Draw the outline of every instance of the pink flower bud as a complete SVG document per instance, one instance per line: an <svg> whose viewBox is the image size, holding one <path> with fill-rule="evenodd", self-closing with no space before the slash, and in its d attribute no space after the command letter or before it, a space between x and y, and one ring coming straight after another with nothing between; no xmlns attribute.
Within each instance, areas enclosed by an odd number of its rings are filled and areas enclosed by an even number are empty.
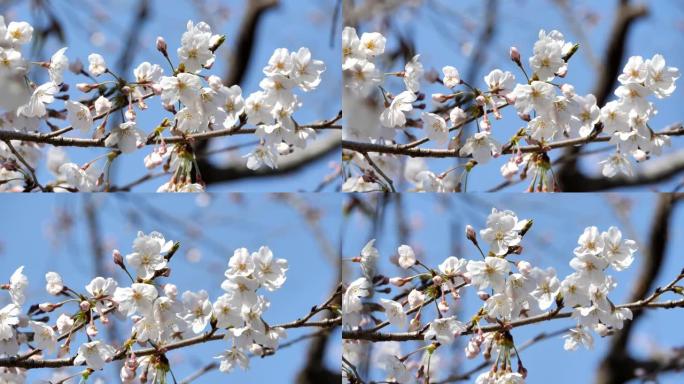
<svg viewBox="0 0 684 384"><path fill-rule="evenodd" d="M531 118L529 114L526 114L518 113L518 116L521 120L529 122L530 120L531 122Z"/></svg>
<svg viewBox="0 0 684 384"><path fill-rule="evenodd" d="M127 122L132 122L136 121L136 114L134 110L132 109L128 109L125 113L125 118Z"/></svg>
<svg viewBox="0 0 684 384"><path fill-rule="evenodd" d="M174 298L177 296L178 292L176 285L172 284L165 284L164 287L164 292L166 296L173 299Z"/></svg>
<svg viewBox="0 0 684 384"><path fill-rule="evenodd" d="M564 78L567 74L568 69L567 66L564 66L555 74L559 77Z"/></svg>
<svg viewBox="0 0 684 384"><path fill-rule="evenodd" d="M476 245L478 244L476 236L476 233L474 229L471 225L467 225L465 230L466 238Z"/></svg>
<svg viewBox="0 0 684 384"><path fill-rule="evenodd" d="M112 253L113 262L117 265L122 266L120 267L124 268L124 264L122 255L118 249L114 249Z"/></svg>
<svg viewBox="0 0 684 384"><path fill-rule="evenodd" d="M521 65L521 56L519 50L515 47L514 46L510 48L509 53L510 59L514 62L519 65Z"/></svg>
<svg viewBox="0 0 684 384"><path fill-rule="evenodd" d="M434 276L432 280L435 285L439 286L443 284L444 282L443 278L441 276L437 275L438 276Z"/></svg>
<svg viewBox="0 0 684 384"><path fill-rule="evenodd" d="M525 276L529 275L532 271L533 267L529 262L522 260L517 262L517 267L521 274L525 275Z"/></svg>
<svg viewBox="0 0 684 384"><path fill-rule="evenodd" d="M407 281L404 278L398 277L394 277L389 279L389 283L398 287L404 286Z"/></svg>
<svg viewBox="0 0 684 384"><path fill-rule="evenodd" d="M87 93L94 89L92 85L91 84L83 83L78 83L76 86L78 90L84 93Z"/></svg>
<svg viewBox="0 0 684 384"><path fill-rule="evenodd" d="M164 38L160 36L156 38L156 49L160 52L165 56L168 54L167 51L168 47L166 42Z"/></svg>
<svg viewBox="0 0 684 384"><path fill-rule="evenodd" d="M86 328L86 333L91 337L96 337L98 333L98 331L94 324L89 324Z"/></svg>
<svg viewBox="0 0 684 384"><path fill-rule="evenodd" d="M39 304L39 309L44 312L49 313L47 312L52 312L56 308L54 304L50 303L43 303Z"/></svg>
<svg viewBox="0 0 684 384"><path fill-rule="evenodd" d="M79 305L81 310L85 312L89 311L91 307L90 303L88 301L84 300L85 301L81 301Z"/></svg>
<svg viewBox="0 0 684 384"><path fill-rule="evenodd" d="M574 97L576 94L574 86L566 83L561 86L561 91L565 97L570 98Z"/></svg>

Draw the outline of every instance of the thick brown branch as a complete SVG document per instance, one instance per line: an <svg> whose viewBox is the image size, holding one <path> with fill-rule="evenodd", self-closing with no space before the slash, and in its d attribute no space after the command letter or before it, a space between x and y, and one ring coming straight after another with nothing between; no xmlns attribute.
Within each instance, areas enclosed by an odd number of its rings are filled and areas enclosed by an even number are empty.
<svg viewBox="0 0 684 384"><path fill-rule="evenodd" d="M369 332L364 330L352 331L343 331L342 339L359 340L366 340L375 342L388 341L424 340L423 332L418 331L414 332L389 333ZM564 312L560 312L552 311L536 316L514 321L506 324L506 328L516 328L522 326L551 320L571 317L572 312L568 311ZM635 302L616 306L617 308L642 309L649 308L647 309L663 308L667 309L674 308L684 308L684 298L683 300L645 303ZM499 324L495 325L484 326L480 328L484 333L495 332L505 328ZM467 330L460 335L467 335L472 334L474 330Z"/></svg>

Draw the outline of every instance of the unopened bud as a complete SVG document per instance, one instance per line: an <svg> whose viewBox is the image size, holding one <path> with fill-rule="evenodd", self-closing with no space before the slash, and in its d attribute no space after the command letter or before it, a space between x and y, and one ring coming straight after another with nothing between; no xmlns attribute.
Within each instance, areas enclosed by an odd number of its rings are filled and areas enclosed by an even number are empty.
<svg viewBox="0 0 684 384"><path fill-rule="evenodd" d="M132 122L136 121L136 114L134 110L132 109L128 109L125 113L125 118L127 122Z"/></svg>
<svg viewBox="0 0 684 384"><path fill-rule="evenodd" d="M88 93L94 89L98 87L98 85L94 84L82 83L78 83L76 86L78 90L84 93Z"/></svg>
<svg viewBox="0 0 684 384"><path fill-rule="evenodd" d="M49 312L53 312L56 307L54 304L50 303L43 303L39 304L39 309L44 312L48 313Z"/></svg>
<svg viewBox="0 0 684 384"><path fill-rule="evenodd" d="M403 278L399 277L394 277L389 279L389 283L395 286L400 287L406 284L407 280Z"/></svg>
<svg viewBox="0 0 684 384"><path fill-rule="evenodd" d="M88 301L84 300L85 301L81 301L79 305L81 310L85 312L89 311L91 307L90 303Z"/></svg>
<svg viewBox="0 0 684 384"><path fill-rule="evenodd" d="M570 84L566 83L561 86L561 91L566 98L573 98L576 94L574 86Z"/></svg>
<svg viewBox="0 0 684 384"><path fill-rule="evenodd" d="M434 276L432 280L435 285L439 286L443 284L444 283L444 279L441 276L437 275L438 276Z"/></svg>
<svg viewBox="0 0 684 384"><path fill-rule="evenodd" d="M564 66L555 74L559 77L564 78L567 74L568 69L567 66Z"/></svg>
<svg viewBox="0 0 684 384"><path fill-rule="evenodd" d="M476 233L474 229L471 225L467 225L465 230L466 238L472 242L473 244L477 246L478 244L476 236Z"/></svg>
<svg viewBox="0 0 684 384"><path fill-rule="evenodd" d="M91 337L96 337L98 333L98 331L94 324L89 324L86 328L86 333Z"/></svg>
<svg viewBox="0 0 684 384"><path fill-rule="evenodd" d="M211 88L215 91L217 91L221 89L223 85L221 78L215 75L213 75L208 78L208 83Z"/></svg>
<svg viewBox="0 0 684 384"><path fill-rule="evenodd" d="M522 120L527 122L531 121L531 116L528 114L518 113L518 117Z"/></svg>
<svg viewBox="0 0 684 384"><path fill-rule="evenodd" d="M123 268L125 268L122 255L118 249L114 249L112 253L112 258L114 263L119 266Z"/></svg>
<svg viewBox="0 0 684 384"><path fill-rule="evenodd" d="M521 56L519 51L516 46L515 48L514 46L510 48L509 53L510 59L518 65L522 65L521 62Z"/></svg>
<svg viewBox="0 0 684 384"><path fill-rule="evenodd" d="M532 263L522 260L517 262L517 268L521 274L525 275L529 275L532 271L533 268L531 264Z"/></svg>
<svg viewBox="0 0 684 384"><path fill-rule="evenodd" d="M419 329L421 325L421 323L418 315L416 317L409 321L409 331L415 331Z"/></svg>
<svg viewBox="0 0 684 384"><path fill-rule="evenodd" d="M160 36L156 38L156 49L165 56L169 55L168 54L167 51L168 47L166 42L164 38Z"/></svg>
<svg viewBox="0 0 684 384"><path fill-rule="evenodd" d="M176 295L177 297L178 291L176 285L172 284L165 284L164 288L164 292L166 296L172 299L175 299Z"/></svg>
<svg viewBox="0 0 684 384"><path fill-rule="evenodd" d="M454 97L452 93L452 95L443 94L439 93L434 93L436 94L432 94L432 100L437 103L443 103Z"/></svg>

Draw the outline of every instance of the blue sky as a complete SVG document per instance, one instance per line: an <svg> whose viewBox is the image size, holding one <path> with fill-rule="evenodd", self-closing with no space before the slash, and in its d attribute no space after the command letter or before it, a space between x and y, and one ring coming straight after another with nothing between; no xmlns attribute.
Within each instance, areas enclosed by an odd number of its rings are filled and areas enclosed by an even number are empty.
<svg viewBox="0 0 684 384"><path fill-rule="evenodd" d="M566 41L582 42L580 49L570 62L566 82L574 85L578 94L584 95L592 91L597 72L593 70L588 52L600 60L613 22L617 0L603 1L580 0L571 2L576 12L573 17L581 24L586 40L578 36L569 18L565 17L555 1L544 0L499 1L495 38L485 54L486 59L474 86L484 87L482 77L495 68L511 71L519 82L524 76L509 58L509 47L517 46L529 71L527 62L540 29L550 30L557 29L565 35ZM485 2L474 0L459 1L457 8L448 0L431 0L416 9L406 7L391 18L404 37L414 42L426 70L435 69L441 74L441 68L446 65L456 66L465 77L470 58L467 47L473 44L479 33L481 24L485 18L483 11ZM684 8L679 1L640 1L649 7L650 15L640 20L630 32L625 55L640 55L648 59L657 53L663 54L669 66L684 68L684 55L677 47L683 32ZM674 123L681 122L684 118L680 103L683 88L680 83L672 98L652 100L659 112L650 122L655 131ZM486 191L502 181L499 170L504 163L503 157L483 166L476 167L468 181L468 191ZM524 125L511 107L502 110L503 120L493 122L494 136L503 143ZM581 167L591 174L600 175L599 162L611 152L604 152L597 155L586 157ZM455 161L448 159L429 160L429 168L436 172L442 172L452 167ZM400 79L392 79L388 88L396 94L405 87ZM444 93L447 89L441 86L425 86L420 90L427 93ZM684 148L684 138L673 138L669 152ZM583 23L583 18L590 14L598 19L593 27ZM378 30L377 22L362 24L361 31ZM675 182L663 184L662 190L668 191L682 180L680 176ZM396 46L398 42L396 34L387 35L389 46ZM528 180L508 190L522 191L530 184ZM593 145L588 148L606 148L606 143ZM436 148L434 144L427 144L424 148ZM396 70L403 68L404 62L398 64Z"/></svg>
<svg viewBox="0 0 684 384"><path fill-rule="evenodd" d="M339 44L331 48L329 38L334 0L283 1L278 8L268 13L260 24L254 56L242 87L245 95L258 90L258 83L263 77L262 71L274 49L282 47L294 50L304 46L310 49L314 58L323 60L328 68L322 78L321 86L316 91L298 94L304 105L295 115L300 123L309 123L334 117L341 107L339 101L341 76L338 51ZM122 34L127 31L135 13L137 0L112 0L98 1L85 1L52 3L63 5L51 7L63 22L68 46L67 56L72 60L78 58L87 65L87 56L94 52L101 54L112 67L124 48ZM155 49L155 38L162 35L168 43L171 56L176 61L176 51L188 20L201 21L208 17L200 12L192 0L176 0L172 1L152 0L151 16L136 42L133 68L144 61L160 64L168 72L164 59ZM296 174L284 177L242 181L212 186L212 190L231 191L289 191L312 190L330 173L329 162L339 160L339 153L330 155ZM214 33L227 34L227 41L218 52L216 64L209 74L224 75L228 56L234 47L236 36L244 10L244 1L239 0L205 2L218 27L213 29ZM123 185L145 174L142 158L152 150L148 148L119 159L113 175ZM147 133L159 124L162 118L171 116L162 110L160 100L156 98L149 102L150 109L138 114L138 123ZM28 8L29 2L18 2L9 9L0 7L8 20L33 20ZM85 163L104 153L103 149L77 149L68 151L74 162ZM214 141L217 149L248 141L254 141L254 137L233 137ZM161 177L144 185L137 191L153 191L165 181ZM47 60L61 45L52 41L46 48L46 56L37 59ZM68 74L64 82L73 85L86 79ZM43 167L39 180L50 180L50 176ZM72 88L70 95L77 98L84 95ZM239 156L249 152L242 149ZM218 157L219 162L226 157ZM127 76L132 77L132 70Z"/></svg>
<svg viewBox="0 0 684 384"><path fill-rule="evenodd" d="M235 248L244 247L254 251L261 245L269 246L276 257L288 259L289 265L286 282L281 290L266 294L272 305L263 317L272 324L293 321L307 313L311 307L327 299L337 276L336 269L325 256L301 215L289 205L278 201L271 195L219 195L215 196L127 195L95 195L94 200L97 208L106 255L107 276L115 277L121 285L128 279L109 262L112 249L117 248L124 254L129 253L137 231L160 231L169 239L181 241L181 250L171 261L172 277L168 281L177 284L179 291L206 289L213 300L221 294L220 284L230 256ZM45 293L45 272L56 271L62 275L66 284L82 292L94 275L93 256L83 209L85 198L62 195L13 196L0 199L0 207L6 218L13 217L13 221L4 220L0 227L0 281L5 281L18 266L25 265L25 273L29 279L28 303L40 303L54 298ZM307 343L303 342L268 358L251 360L252 367L248 372L236 371L228 377L231 382L240 383L292 381L307 350ZM169 353L176 378L181 379L210 361L222 351L222 340ZM335 251L338 247L340 198L331 194L303 195L296 196L321 212L320 228L329 238ZM222 373L214 372L195 382L206 383L227 379ZM28 381L48 378L50 370L35 370ZM339 356L334 355L338 349L331 349L327 357L329 366L338 367ZM290 330L288 340L312 330ZM0 307L8 302L7 292L0 294ZM127 328L119 326L119 333L123 334ZM71 223L67 227L65 217Z"/></svg>
<svg viewBox="0 0 684 384"><path fill-rule="evenodd" d="M555 267L560 279L572 272L569 263L578 237L586 226L594 225L605 231L611 225L619 227L625 236L641 242L646 241L656 196L652 194L561 194L549 196L502 194L473 194L442 198L434 195L403 195L406 221L411 229L409 244L420 254L427 265L435 266L451 255L473 259L480 258L478 251L465 239L464 228L469 223L478 230L484 227L486 218L492 207L513 210L521 218L534 218L534 225L522 242L524 250L521 258L541 268ZM609 342L596 336L594 351L564 352L562 339L557 337L538 343L522 353L524 364L529 371L528 384L543 384L552 379L556 384L593 383L595 367ZM648 312L637 326L631 341L630 350L637 356L646 356L647 352L657 348L680 347L684 342L680 327L684 317L683 310L665 310ZM398 243L394 204L386 209L386 219L376 235L381 262L379 272L389 276L403 276L399 267L389 264L389 257L397 252ZM684 259L679 251L684 245L684 212L680 206L673 218L666 264L658 278L658 283L663 284L672 280L684 266ZM353 257L373 235L370 222L357 213L349 218L344 231L343 257ZM624 272L611 272L619 285L610 295L611 300L622 304L627 297L642 263L643 253L639 252L632 266ZM543 331L552 332L573 324L571 319L562 319L536 326L528 326L515 329L512 333L517 343L522 343ZM462 318L469 318L479 307L474 290L465 291ZM349 281L359 275L358 265L348 263L344 280ZM631 208L625 220L620 219L613 208L617 202ZM681 375L672 374L660 381L665 384L681 383ZM483 361L479 358L465 363L466 369ZM454 362L460 364L463 353L460 345ZM404 346L403 353L411 352L410 347ZM458 252L452 251L452 244L456 244Z"/></svg>

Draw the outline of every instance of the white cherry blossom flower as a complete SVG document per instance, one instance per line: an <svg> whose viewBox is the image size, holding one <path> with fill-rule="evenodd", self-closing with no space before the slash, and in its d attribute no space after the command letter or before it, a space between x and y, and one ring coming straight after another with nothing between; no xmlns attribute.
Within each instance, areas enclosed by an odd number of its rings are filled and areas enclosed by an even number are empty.
<svg viewBox="0 0 684 384"><path fill-rule="evenodd" d="M413 108L412 104L416 99L416 95L410 91L404 91L393 98L389 106L383 111L380 117L380 121L382 125L389 128L396 127L403 127L406 123L406 118L405 113L410 112Z"/></svg>
<svg viewBox="0 0 684 384"><path fill-rule="evenodd" d="M122 153L131 153L136 151L138 147L142 146L145 142L146 138L144 132L137 128L137 124L134 120L122 123L111 130L113 131L107 137L104 142L107 147L112 147L116 146Z"/></svg>
<svg viewBox="0 0 684 384"><path fill-rule="evenodd" d="M187 31L182 34L181 41L181 46L177 51L178 56L188 72L197 73L201 71L202 67L210 65L214 59L214 54L211 50L212 42L212 33L209 25L205 22L201 22L195 25L192 21L187 21Z"/></svg>
<svg viewBox="0 0 684 384"><path fill-rule="evenodd" d="M421 305L425 302L425 294L420 291L413 289L411 291L408 296L408 300L409 308L415 308Z"/></svg>
<svg viewBox="0 0 684 384"><path fill-rule="evenodd" d="M48 70L50 80L54 83L59 85L63 83L63 75L69 64L68 58L65 54L67 47L65 47L58 50L51 58Z"/></svg>
<svg viewBox="0 0 684 384"><path fill-rule="evenodd" d="M12 302L17 305L20 306L24 304L26 297L25 291L28 287L29 283L27 276L23 272L25 266L21 266L13 272L10 278L9 288L9 292Z"/></svg>
<svg viewBox="0 0 684 384"><path fill-rule="evenodd" d="M105 97L101 96L96 99L96 100L94 104L95 108L95 111L97 115L103 115L108 113L111 111L112 105L111 101Z"/></svg>
<svg viewBox="0 0 684 384"><path fill-rule="evenodd" d="M355 280L351 283L349 285L343 296L343 310L344 314L361 311L362 309L362 305L361 298L366 297L370 294L371 284L366 278L362 277Z"/></svg>
<svg viewBox="0 0 684 384"><path fill-rule="evenodd" d="M66 334L71 331L72 328L75 322L74 321L69 315L62 313L58 318L56 322L57 329L60 335L62 335Z"/></svg>
<svg viewBox="0 0 684 384"><path fill-rule="evenodd" d="M57 345L57 336L54 331L52 327L42 322L30 321L29 324L34 333L33 340L35 347L41 350L46 351L52 352Z"/></svg>
<svg viewBox="0 0 684 384"><path fill-rule="evenodd" d="M197 293L189 291L184 292L182 298L186 313L184 320L191 324L192 331L197 335L205 329L212 315L212 305L208 298L208 294L205 290L201 290Z"/></svg>
<svg viewBox="0 0 684 384"><path fill-rule="evenodd" d="M86 364L88 368L95 370L99 370L103 368L105 364L110 361L115 356L116 350L112 346L105 344L98 340L82 344L79 348L78 353L74 361L75 366L76 365Z"/></svg>
<svg viewBox="0 0 684 384"><path fill-rule="evenodd" d="M573 351L577 350L579 346L583 346L588 350L593 348L593 337L589 331L585 327L579 326L576 328L569 329L569 333L563 336L565 338L564 347L565 351Z"/></svg>
<svg viewBox="0 0 684 384"><path fill-rule="evenodd" d="M475 161L476 161L480 164L486 164L494 155L498 155L501 152L499 143L493 138L491 136L491 132L487 131L482 131L476 133L467 139L466 142L459 151L459 155L464 156L471 155Z"/></svg>
<svg viewBox="0 0 684 384"><path fill-rule="evenodd" d="M449 131L447 127L446 121L440 116L436 114L427 112L421 112L421 118L423 122L423 128L426 132L429 139L434 141L441 145L445 144L448 140Z"/></svg>
<svg viewBox="0 0 684 384"><path fill-rule="evenodd" d="M514 99L516 109L521 113L525 114L534 109L539 113L544 113L550 111L552 108L555 97L555 91L553 85L539 81L532 81L530 85L524 84L517 84L508 97Z"/></svg>
<svg viewBox="0 0 684 384"><path fill-rule="evenodd" d="M466 329L465 325L452 316L451 317L439 318L432 321L428 329L424 334L424 339L429 341L433 339L442 344L451 344L459 334L460 335Z"/></svg>
<svg viewBox="0 0 684 384"><path fill-rule="evenodd" d="M679 68L666 66L664 57L660 54L656 54L650 59L646 60L645 65L647 68L648 75L645 81L646 86L653 91L658 98L670 97L676 88L675 82L680 76Z"/></svg>
<svg viewBox="0 0 684 384"><path fill-rule="evenodd" d="M601 166L603 176L608 177L613 177L619 174L631 177L633 174L633 170L630 162L628 158L621 152L618 151L606 159L599 162Z"/></svg>
<svg viewBox="0 0 684 384"><path fill-rule="evenodd" d="M326 69L324 62L320 60L314 60L309 49L302 46L298 51L291 54L293 65L292 74L298 85L303 91L307 92L317 88L321 81L321 75Z"/></svg>
<svg viewBox="0 0 684 384"><path fill-rule="evenodd" d="M444 66L442 69L443 76L444 75L442 80L444 85L449 88L453 88L461 83L461 79L459 71L455 67L451 66Z"/></svg>
<svg viewBox="0 0 684 384"><path fill-rule="evenodd" d="M480 235L490 246L490 252L497 256L502 256L507 254L510 247L519 245L522 238L519 232L522 228L519 224L518 219L512 211L499 211L493 208L486 222L487 228L480 231Z"/></svg>
<svg viewBox="0 0 684 384"><path fill-rule="evenodd" d="M14 337L14 326L19 325L20 307L13 303L9 303L0 310L0 340L8 340Z"/></svg>
<svg viewBox="0 0 684 384"><path fill-rule="evenodd" d="M512 299L505 294L501 293L496 294L491 296L486 300L485 305L485 309L488 315L495 318L506 318L510 317L513 307L513 303Z"/></svg>
<svg viewBox="0 0 684 384"><path fill-rule="evenodd" d="M459 127L464 124L467 120L468 117L465 112L458 106L453 108L450 112L449 118L450 118L451 127Z"/></svg>
<svg viewBox="0 0 684 384"><path fill-rule="evenodd" d="M648 68L645 63L642 56L633 56L628 59L628 61L623 69L623 73L618 76L618 81L623 84L629 84L633 83L637 84L641 84L645 82L648 75Z"/></svg>
<svg viewBox="0 0 684 384"><path fill-rule="evenodd" d="M288 262L284 259L276 259L269 247L261 246L257 252L252 253L252 258L254 262L254 269L256 280L270 291L273 291L282 287L286 280L286 276L285 275L288 269Z"/></svg>
<svg viewBox="0 0 684 384"><path fill-rule="evenodd" d="M605 280L605 276L603 270L608 266L608 262L603 258L590 254L583 254L583 255L574 257L570 262L570 266L578 272L583 282L582 284L589 283L601 284Z"/></svg>
<svg viewBox="0 0 684 384"><path fill-rule="evenodd" d="M103 74L107 71L107 66L105 61L103 57L99 54L93 53L88 56L89 66L89 72L94 76L99 76Z"/></svg>
<svg viewBox="0 0 684 384"><path fill-rule="evenodd" d="M553 268L549 268L545 271L540 271L539 276L537 276L537 287L530 294L537 299L540 310L546 310L553 304L560 289L560 282L556 276L556 272Z"/></svg>
<svg viewBox="0 0 684 384"><path fill-rule="evenodd" d="M294 67L293 57L288 49L284 48L275 49L271 57L268 62L268 66L264 67L263 72L266 76L270 76L279 75L288 76L292 71Z"/></svg>
<svg viewBox="0 0 684 384"><path fill-rule="evenodd" d="M222 111L225 113L225 118L221 123L225 129L233 128L239 120L245 109L245 102L242 96L242 89L237 84L230 87L221 87L219 91L219 97L222 102L220 106Z"/></svg>
<svg viewBox="0 0 684 384"><path fill-rule="evenodd" d="M65 104L67 111L67 119L73 127L74 129L78 129L82 132L88 132L93 124L93 116L92 116L89 108L79 102L68 100Z"/></svg>
<svg viewBox="0 0 684 384"><path fill-rule="evenodd" d="M363 33L360 39L359 46L359 51L366 57L374 57L380 55L385 52L386 39L383 35L377 32L372 32L368 33Z"/></svg>
<svg viewBox="0 0 684 384"><path fill-rule="evenodd" d="M419 91L420 87L420 81L424 74L424 69L422 64L419 60L421 55L415 55L405 66L403 80L407 90L415 93Z"/></svg>
<svg viewBox="0 0 684 384"><path fill-rule="evenodd" d="M241 315L241 303L238 302L232 294L223 294L217 298L213 305L213 313L217 320L217 327L221 328L234 327L241 327L243 323Z"/></svg>
<svg viewBox="0 0 684 384"><path fill-rule="evenodd" d="M393 325L399 328L403 328L406 324L406 320L407 316L403 309L402 305L396 301L384 299L380 299L380 304L383 308L387 317L389 322Z"/></svg>
<svg viewBox="0 0 684 384"><path fill-rule="evenodd" d="M411 247L407 245L401 245L398 249L399 256L398 261L401 268L407 269L411 267L416 264L416 260L415 253Z"/></svg>
<svg viewBox="0 0 684 384"><path fill-rule="evenodd" d="M21 45L29 43L32 39L34 29L29 23L21 21L23 22L11 22L7 25L6 34L3 38L12 44ZM4 19L3 22L4 25Z"/></svg>
<svg viewBox="0 0 684 384"><path fill-rule="evenodd" d="M28 118L34 117L39 118L45 116L47 112L46 105L51 103L54 101L54 97L59 91L59 87L51 81L36 88L33 92L27 104L26 104L18 108L18 113Z"/></svg>
<svg viewBox="0 0 684 384"><path fill-rule="evenodd" d="M509 71L503 71L499 69L495 69L483 78L488 87L490 91L494 94L506 95L512 91L515 85L515 76Z"/></svg>
<svg viewBox="0 0 684 384"><path fill-rule="evenodd" d="M130 316L135 313L148 314L152 312L154 300L157 298L158 294L157 290L153 285L141 283L133 283L130 288L116 288L113 297L113 301L117 303L119 311L123 313L127 316Z"/></svg>
<svg viewBox="0 0 684 384"><path fill-rule="evenodd" d="M495 292L502 292L505 287L505 280L510 270L510 266L505 259L496 257L486 257L484 261L470 261L466 267L468 275L471 279L472 284L480 289L484 289L491 286Z"/></svg>
<svg viewBox="0 0 684 384"><path fill-rule="evenodd" d="M148 234L139 231L136 238L133 243L133 253L126 255L126 262L135 269L136 275L144 279L151 279L157 271L161 270L167 266L167 261L163 255L169 252L173 246L173 241L167 241L161 233L154 231Z"/></svg>
<svg viewBox="0 0 684 384"><path fill-rule="evenodd" d="M64 288L62 277L58 273L54 272L49 272L45 274L46 283L47 281L46 287L46 291L51 295L57 295L61 293Z"/></svg>
<svg viewBox="0 0 684 384"><path fill-rule="evenodd" d="M152 64L148 62L143 62L137 66L134 70L134 75L137 82L143 84L154 84L159 82L163 74L163 69L157 64Z"/></svg>
<svg viewBox="0 0 684 384"><path fill-rule="evenodd" d="M200 88L202 88L200 78L196 75L188 73L179 73L178 75L169 77L162 77L160 81L162 102L166 105L170 105L180 100L184 105L194 105L199 99Z"/></svg>
<svg viewBox="0 0 684 384"><path fill-rule="evenodd" d="M247 355L241 350L235 347L232 347L220 355L215 357L215 358L220 360L219 371L226 373L232 371L234 367L238 366L245 370L249 367L249 359Z"/></svg>
<svg viewBox="0 0 684 384"><path fill-rule="evenodd" d="M621 271L629 267L632 263L634 259L633 255L637 250L637 246L635 240L625 239L623 240L621 231L612 225L607 232L603 232L602 236L604 243L604 253L605 257L614 269L618 271Z"/></svg>

